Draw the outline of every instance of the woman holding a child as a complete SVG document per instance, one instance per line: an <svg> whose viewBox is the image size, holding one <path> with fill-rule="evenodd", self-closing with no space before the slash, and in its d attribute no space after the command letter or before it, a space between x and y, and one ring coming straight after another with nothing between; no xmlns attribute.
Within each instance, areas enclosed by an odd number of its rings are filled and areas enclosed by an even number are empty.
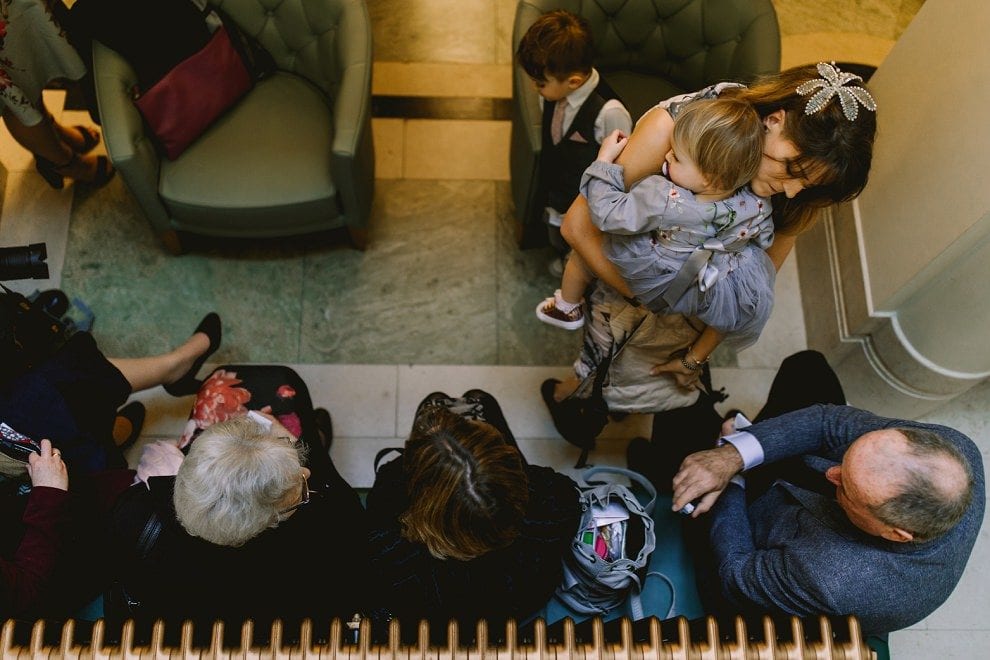
<svg viewBox="0 0 990 660"><path fill-rule="evenodd" d="M797 236L815 222L820 208L855 198L866 186L876 128L876 105L858 77L838 70L833 64L799 66L762 79L749 87L721 84L664 101L643 115L615 163L621 165L627 190L646 177L660 172L670 148L675 116L688 102L705 98L738 98L751 104L762 121L764 133L762 160L748 187L757 196L771 198L775 238L765 253L778 270L791 250ZM657 412L691 405L699 395L696 389L704 365L724 336L695 318L677 314L655 314L638 304L629 288L602 251L603 234L592 222L593 209L585 197L579 195L566 215L562 231L571 246L600 278L587 300L590 311L582 353L575 364L575 375L564 382L546 381L543 395L561 430L559 402L570 396L590 397L598 368L608 369L601 393L611 412Z"/></svg>

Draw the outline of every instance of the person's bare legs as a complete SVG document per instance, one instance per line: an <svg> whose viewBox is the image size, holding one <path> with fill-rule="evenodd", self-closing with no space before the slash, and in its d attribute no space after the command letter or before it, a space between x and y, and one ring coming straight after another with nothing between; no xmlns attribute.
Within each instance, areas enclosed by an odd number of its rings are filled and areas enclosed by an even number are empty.
<svg viewBox="0 0 990 660"><path fill-rule="evenodd" d="M16 142L33 154L58 164L69 162L73 155L73 151L70 145L62 140L51 116L46 110L42 110L43 116L41 121L36 124L30 126L23 124L10 110L3 110L3 119L9 131Z"/></svg>
<svg viewBox="0 0 990 660"><path fill-rule="evenodd" d="M93 148L98 143L99 137L99 131L94 128L88 128L76 126L66 126L57 122L52 118L53 125L61 141L69 146L74 152L81 153L87 148ZM84 135L83 130L88 133L92 132L92 136L97 138L97 142L89 142L90 135Z"/></svg>
<svg viewBox="0 0 990 660"><path fill-rule="evenodd" d="M197 358L205 353L210 348L210 339L204 332L197 332L181 345L169 353L140 358L107 358L122 374L135 392L175 382L188 372Z"/></svg>
<svg viewBox="0 0 990 660"><path fill-rule="evenodd" d="M81 139L77 131L64 127L58 126L39 99L39 108L42 112L42 121L30 126L24 124L9 110L3 110L3 120L15 141L36 156L52 162L63 175L84 182L92 182L99 174L98 156L93 154L77 155L73 148L74 141L64 141L62 135L71 133L76 135L76 139Z"/></svg>

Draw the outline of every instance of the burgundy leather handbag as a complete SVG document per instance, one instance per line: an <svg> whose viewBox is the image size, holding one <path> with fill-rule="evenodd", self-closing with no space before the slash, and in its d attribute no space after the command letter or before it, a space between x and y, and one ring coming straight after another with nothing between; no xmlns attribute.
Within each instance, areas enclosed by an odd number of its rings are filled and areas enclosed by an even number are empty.
<svg viewBox="0 0 990 660"><path fill-rule="evenodd" d="M252 88L255 80L248 70L241 55L234 46L226 27L219 27L206 46L178 64L156 83L135 98L135 103L168 160L174 160L200 136L225 112Z"/></svg>

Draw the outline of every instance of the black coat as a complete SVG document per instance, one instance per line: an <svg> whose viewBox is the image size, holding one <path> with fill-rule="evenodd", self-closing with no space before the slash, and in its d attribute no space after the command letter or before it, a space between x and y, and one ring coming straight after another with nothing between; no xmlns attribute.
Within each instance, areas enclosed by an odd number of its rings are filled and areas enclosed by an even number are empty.
<svg viewBox="0 0 990 660"><path fill-rule="evenodd" d="M379 580L376 602L405 623L414 623L423 618L430 620L432 629L442 631L450 617L461 621L462 634L468 635L477 619L486 618L492 631L508 617L522 622L545 605L562 579L561 561L576 533L580 520L579 494L575 482L547 467L526 466L530 496L520 535L510 546L469 561L435 559L424 545L402 538L399 517L409 505L401 458L382 465L367 499L367 511L371 528L370 545L372 573Z"/></svg>
<svg viewBox="0 0 990 660"><path fill-rule="evenodd" d="M337 617L347 620L364 608L367 574L367 550L364 511L354 490L340 487L314 492L310 503L283 522L237 548L218 546L187 534L176 519L173 501L174 477L152 477L150 493L142 483L132 487L117 505L116 520L133 519L137 513L155 511L164 526L151 554L142 560L130 556L129 569L123 579L126 596L141 603L137 617L147 622L161 616L174 626L189 618L194 622L198 640L204 639L216 618L228 623L228 640L239 640L240 622L250 618L255 622L256 639L266 639L272 620L279 618L286 624L285 639L295 639L301 619L313 618L315 637L326 638L330 619ZM133 543L124 541L125 548L133 551Z"/></svg>

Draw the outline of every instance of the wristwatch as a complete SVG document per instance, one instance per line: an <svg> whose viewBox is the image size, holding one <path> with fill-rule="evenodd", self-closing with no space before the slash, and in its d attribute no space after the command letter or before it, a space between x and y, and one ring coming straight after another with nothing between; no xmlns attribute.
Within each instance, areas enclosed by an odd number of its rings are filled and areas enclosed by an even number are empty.
<svg viewBox="0 0 990 660"><path fill-rule="evenodd" d="M700 369L708 362L709 358L699 361L692 357L690 359L690 363L688 357L693 346L684 350L684 351L680 356L680 361L683 367L691 371L696 371Z"/></svg>

